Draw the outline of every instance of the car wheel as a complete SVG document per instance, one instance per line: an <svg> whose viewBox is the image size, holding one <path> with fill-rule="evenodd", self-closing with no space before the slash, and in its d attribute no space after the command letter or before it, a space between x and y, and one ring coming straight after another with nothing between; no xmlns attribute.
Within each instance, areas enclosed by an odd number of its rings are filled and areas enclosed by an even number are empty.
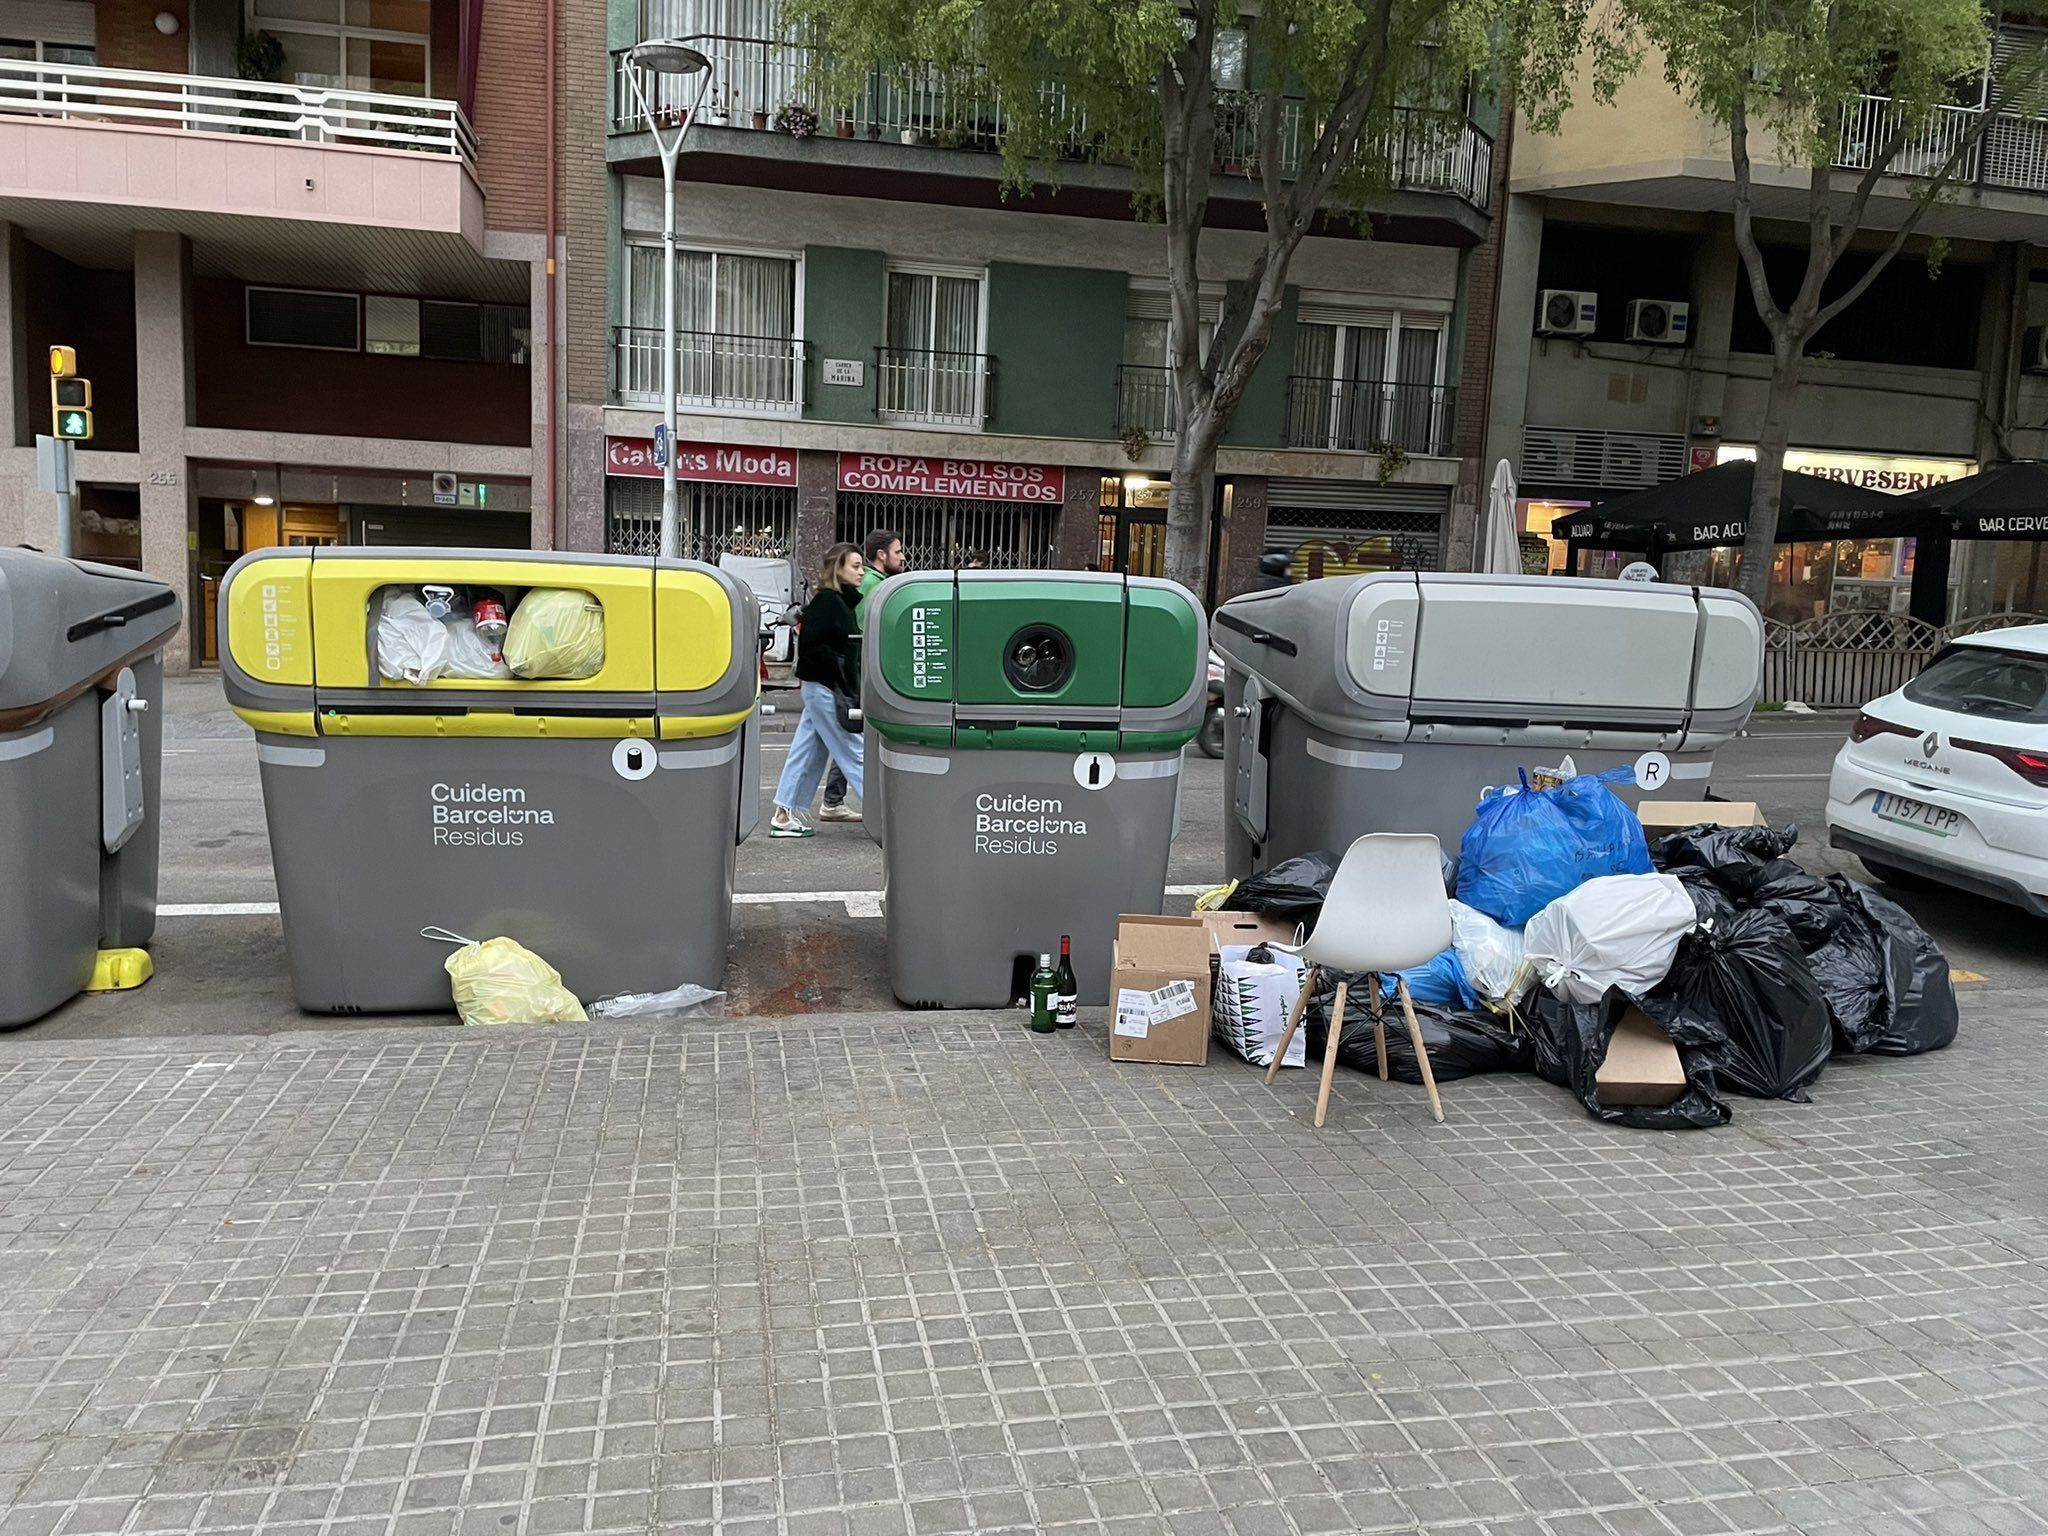
<svg viewBox="0 0 2048 1536"><path fill-rule="evenodd" d="M1225 723L1223 710L1219 707L1209 710L1206 714L1197 741L1197 745L1202 754L1212 759L1221 759L1225 753Z"/></svg>
<svg viewBox="0 0 2048 1536"><path fill-rule="evenodd" d="M1878 881L1905 889L1922 889L1930 887L1933 883L1926 877L1910 871L1863 856L1859 856L1860 861L1871 876Z"/></svg>

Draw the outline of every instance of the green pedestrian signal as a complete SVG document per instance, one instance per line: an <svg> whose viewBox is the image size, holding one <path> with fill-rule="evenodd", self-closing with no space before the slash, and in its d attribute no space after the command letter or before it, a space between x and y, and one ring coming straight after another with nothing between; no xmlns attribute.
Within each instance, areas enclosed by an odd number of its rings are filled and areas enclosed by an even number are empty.
<svg viewBox="0 0 2048 1536"><path fill-rule="evenodd" d="M55 372L60 362L56 352L69 349L53 349L52 359L51 400L53 416L53 435L59 439L78 441L89 440L93 435L92 389L90 381L72 374ZM62 362L69 365L71 360L67 356Z"/></svg>
<svg viewBox="0 0 2048 1536"><path fill-rule="evenodd" d="M60 439L78 441L90 440L93 435L93 414L91 410L79 408L60 408L55 415L55 436Z"/></svg>

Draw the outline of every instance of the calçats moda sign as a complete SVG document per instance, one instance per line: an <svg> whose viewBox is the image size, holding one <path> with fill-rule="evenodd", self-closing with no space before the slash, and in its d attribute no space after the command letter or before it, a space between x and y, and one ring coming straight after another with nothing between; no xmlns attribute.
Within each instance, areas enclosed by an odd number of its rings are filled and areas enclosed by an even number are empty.
<svg viewBox="0 0 2048 1536"><path fill-rule="evenodd" d="M839 488L843 491L1056 504L1064 499L1064 470L1060 467L951 458L880 454L841 453L839 464Z"/></svg>
<svg viewBox="0 0 2048 1536"><path fill-rule="evenodd" d="M794 449L753 447L678 440L675 446L677 477L684 480L735 484L794 487L797 483L797 455ZM662 469L656 458L652 439L607 437L606 444L607 473L626 477L661 478Z"/></svg>

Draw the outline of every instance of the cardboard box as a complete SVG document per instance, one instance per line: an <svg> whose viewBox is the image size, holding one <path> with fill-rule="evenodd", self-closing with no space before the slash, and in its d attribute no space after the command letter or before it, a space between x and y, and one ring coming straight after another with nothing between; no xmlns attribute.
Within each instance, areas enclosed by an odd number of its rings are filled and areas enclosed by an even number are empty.
<svg viewBox="0 0 2048 1536"><path fill-rule="evenodd" d="M1294 944L1297 925L1257 914L1241 912L1207 912L1196 915L1207 931L1211 955L1219 954L1224 945L1252 946L1261 943Z"/></svg>
<svg viewBox="0 0 2048 1536"><path fill-rule="evenodd" d="M1110 1055L1112 1060L1195 1065L1205 1065L1211 1028L1211 949L1207 926L1199 919L1128 914L1120 918L1113 952L1110 1019Z"/></svg>
<svg viewBox="0 0 2048 1536"><path fill-rule="evenodd" d="M1737 827L1766 826L1767 822L1757 803L1736 801L1686 801L1645 799L1638 807L1639 820L1652 837L1702 824Z"/></svg>
<svg viewBox="0 0 2048 1536"><path fill-rule="evenodd" d="M1597 1095L1601 1105L1613 1107L1637 1106L1660 1107L1675 1103L1686 1091L1686 1075L1676 1047L1662 1027L1631 1006L1624 1011L1612 1035L1605 1058L1596 1072Z"/></svg>

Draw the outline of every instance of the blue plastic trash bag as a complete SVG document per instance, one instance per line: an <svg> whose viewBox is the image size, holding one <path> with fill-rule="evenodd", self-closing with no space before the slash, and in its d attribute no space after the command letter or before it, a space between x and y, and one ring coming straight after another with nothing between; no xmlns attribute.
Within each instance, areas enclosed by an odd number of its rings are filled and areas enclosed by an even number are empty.
<svg viewBox="0 0 2048 1536"><path fill-rule="evenodd" d="M1554 788L1532 789L1524 772L1519 791L1491 792L1479 802L1475 820L1461 841L1457 899L1509 926L1521 926L1545 906L1596 876L1653 872L1642 826L1636 815L1607 786L1634 783L1633 768L1620 767L1599 775L1579 775Z"/></svg>
<svg viewBox="0 0 2048 1536"><path fill-rule="evenodd" d="M1481 1007L1481 1000L1470 986L1455 951L1448 949L1423 965L1382 977L1381 986L1383 997L1390 1000L1396 996L1395 975L1406 981L1411 999L1416 1003L1469 1011Z"/></svg>

